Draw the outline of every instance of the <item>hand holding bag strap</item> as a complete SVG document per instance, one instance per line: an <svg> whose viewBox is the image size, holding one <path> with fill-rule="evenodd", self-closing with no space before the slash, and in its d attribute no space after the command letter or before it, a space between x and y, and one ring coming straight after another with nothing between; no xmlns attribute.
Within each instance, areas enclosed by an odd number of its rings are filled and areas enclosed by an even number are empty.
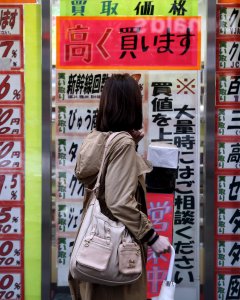
<svg viewBox="0 0 240 300"><path fill-rule="evenodd" d="M175 255L175 251L172 245L170 246L171 250L171 256L169 266L168 272L166 280L167 282L171 282L172 280L172 274L174 265Z"/></svg>

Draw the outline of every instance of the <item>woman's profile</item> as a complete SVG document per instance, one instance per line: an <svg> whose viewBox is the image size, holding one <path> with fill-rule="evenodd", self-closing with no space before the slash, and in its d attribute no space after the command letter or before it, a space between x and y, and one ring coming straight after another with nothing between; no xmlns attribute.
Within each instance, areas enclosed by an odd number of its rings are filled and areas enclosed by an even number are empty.
<svg viewBox="0 0 240 300"><path fill-rule="evenodd" d="M144 136L142 129L143 118L142 113L142 100L141 91L136 80L127 74L114 74L106 81L101 95L98 114L96 122L96 129L89 133L83 143L79 152L75 172L78 179L84 184L85 190L83 209L83 217L92 195L87 190L93 188L96 181L102 158L106 141L112 132L120 132L114 138L109 147L103 169L98 196L101 206L101 211L111 219L121 221L128 229L137 243L140 245L143 265L143 271L141 276L135 283L126 285L116 286L107 286L74 280L69 273L69 282L71 291L72 299L77 300L146 300L146 269L147 247L150 246L157 256L170 250L170 243L167 237L160 236L156 233L152 224L147 216L147 210L145 196L145 184L144 174L152 170L151 165L140 156L136 151L136 145Z"/></svg>

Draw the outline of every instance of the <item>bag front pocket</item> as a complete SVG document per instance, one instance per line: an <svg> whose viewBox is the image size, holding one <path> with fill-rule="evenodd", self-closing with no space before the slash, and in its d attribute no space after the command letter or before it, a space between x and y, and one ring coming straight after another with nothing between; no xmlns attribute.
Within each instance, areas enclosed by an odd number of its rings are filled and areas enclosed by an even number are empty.
<svg viewBox="0 0 240 300"><path fill-rule="evenodd" d="M108 240L100 238L96 236L95 235L92 239L88 240L89 239L84 239L78 251L76 260L78 265L79 264L97 270L102 271L106 270L107 266L109 262L112 251L113 246L112 245Z"/></svg>
<svg viewBox="0 0 240 300"><path fill-rule="evenodd" d="M119 263L119 271L123 274L140 274L142 270L142 266L141 255L140 247L135 243L122 243L119 247L118 251Z"/></svg>

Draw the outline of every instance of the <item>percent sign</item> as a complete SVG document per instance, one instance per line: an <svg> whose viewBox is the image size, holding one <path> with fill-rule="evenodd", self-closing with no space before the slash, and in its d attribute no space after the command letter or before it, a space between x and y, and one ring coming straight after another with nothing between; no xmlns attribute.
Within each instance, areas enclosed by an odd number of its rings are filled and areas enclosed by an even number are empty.
<svg viewBox="0 0 240 300"><path fill-rule="evenodd" d="M14 97L13 98L14 101L15 99L18 100L21 98L21 90L18 91L16 88L13 92Z"/></svg>

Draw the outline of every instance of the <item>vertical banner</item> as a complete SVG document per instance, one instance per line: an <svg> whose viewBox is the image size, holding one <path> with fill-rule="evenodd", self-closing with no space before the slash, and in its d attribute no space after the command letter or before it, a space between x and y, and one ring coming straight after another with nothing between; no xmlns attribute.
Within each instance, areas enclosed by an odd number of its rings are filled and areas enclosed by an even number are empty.
<svg viewBox="0 0 240 300"><path fill-rule="evenodd" d="M215 292L214 299L239 299L240 295L239 256L240 240L239 219L240 213L239 209L240 199L239 195L240 179L240 145L239 141L240 127L240 103L239 99L240 81L240 67L239 63L240 47L240 33L239 29L240 15L240 4L219 4L217 7L217 51L216 60L217 69L216 78L216 97L215 116L216 120L215 145L216 160L215 167L215 265ZM226 3L226 1L220 1L220 3Z"/></svg>
<svg viewBox="0 0 240 300"><path fill-rule="evenodd" d="M174 194L147 193L147 206L150 220L154 225L155 230L159 235L163 235L168 237L172 244L173 219ZM151 248L148 249L147 270L147 284L148 282L147 290L148 292L147 297L150 298L158 296L161 288L162 281L166 279L169 263L169 258L170 254L163 254L158 257L155 255Z"/></svg>
<svg viewBox="0 0 240 300"><path fill-rule="evenodd" d="M190 290L193 299L198 299L199 295L199 255L198 251L199 239L199 150L200 115L199 113L200 101L200 86L198 72L183 71L179 72L167 71L160 73L156 71L149 72L148 83L148 139L149 143L153 141L161 141L176 145L180 150L178 170L178 176L176 180L175 199L174 226L174 232L173 243L176 253L174 280L178 285L179 296L180 294L180 287L184 290ZM189 250L185 251L186 247Z"/></svg>
<svg viewBox="0 0 240 300"><path fill-rule="evenodd" d="M25 195L25 103L24 82L23 39L23 6L19 5L3 5L0 2L0 14L1 18L0 27L0 129L0 213L0 254L1 258L0 265L0 283L1 281L0 296L1 299L24 299L24 228L25 218L24 213Z"/></svg>

